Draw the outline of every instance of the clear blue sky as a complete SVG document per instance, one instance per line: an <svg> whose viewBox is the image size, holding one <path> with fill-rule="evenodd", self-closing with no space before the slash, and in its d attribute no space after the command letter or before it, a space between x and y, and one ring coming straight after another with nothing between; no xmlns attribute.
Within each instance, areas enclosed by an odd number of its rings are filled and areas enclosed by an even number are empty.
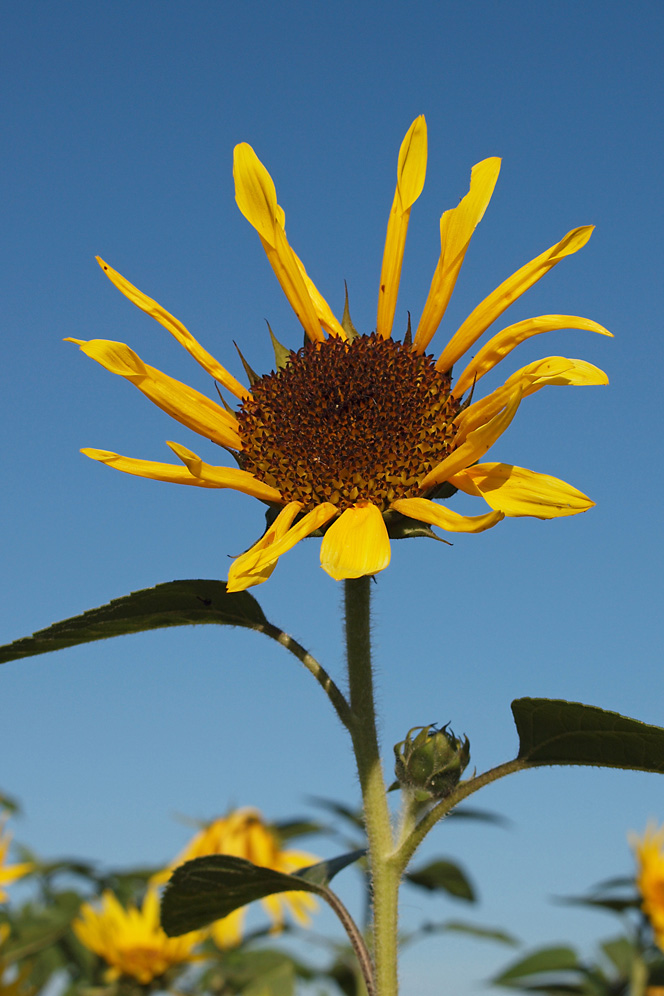
<svg viewBox="0 0 664 996"><path fill-rule="evenodd" d="M5 8L2 44L3 241L2 487L4 575L0 638L7 641L130 591L175 578L226 576L228 560L260 533L262 506L245 496L138 480L86 460L77 450L88 445L154 460L168 459L167 437L200 449L201 442L62 338L119 338L153 365L207 392L209 380L168 335L112 288L93 260L98 253L182 320L221 361L242 377L233 338L259 372L272 366L264 319L291 346L302 336L251 229L235 206L231 170L233 144L248 140L271 171L288 217L289 236L321 291L340 310L346 278L357 328L373 328L382 247L400 141L415 115L426 114L430 140L427 185L412 214L396 326L421 310L437 256L439 215L466 192L471 164L493 154L504 157L498 188L470 249L436 347L502 279L580 224L598 226L588 246L555 269L509 311L509 322L549 312L585 315L612 329L615 340L568 330L526 343L507 373L538 356L562 354L590 360L609 372L609 388L550 388L529 399L491 456L568 479L598 502L588 514L555 521L508 520L486 535L455 537L451 548L423 540L399 543L375 590L375 632L385 754L410 726L438 720L469 736L478 771L512 757L517 746L508 703L523 694L585 701L663 726L661 493L662 361L661 47L664 10L658 2L336 2L32 2ZM351 752L317 685L282 650L253 633L189 628L83 647L4 666L1 676L3 741L0 789L19 797L25 810L15 835L45 856L80 855L111 865L168 860L189 834L172 814L206 818L233 804L254 804L272 819L304 812L308 793L357 799ZM508 928L530 943L575 938L588 945L613 923L547 902L631 869L625 833L664 816L664 780L651 774L556 769L517 775L476 796L477 803L512 816L510 830L448 823L431 837L425 852L451 855L467 866L483 897L475 920ZM255 591L266 613L341 676L340 589L318 566L318 543L310 540L283 559L271 582ZM443 939L422 944L404 959L405 992L439 996L441 971L452 972L450 991L466 996L507 958L502 948ZM405 897L406 923L466 914L451 903L412 893Z"/></svg>

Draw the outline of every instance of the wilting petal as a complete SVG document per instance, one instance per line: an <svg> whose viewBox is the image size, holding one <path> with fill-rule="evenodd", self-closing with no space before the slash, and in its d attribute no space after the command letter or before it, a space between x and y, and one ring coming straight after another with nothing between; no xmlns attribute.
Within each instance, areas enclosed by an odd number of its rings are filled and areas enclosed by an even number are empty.
<svg viewBox="0 0 664 996"><path fill-rule="evenodd" d="M452 475L474 463L484 455L511 423L521 400L521 391L515 390L505 403L505 408L486 423L469 432L464 441L458 447L424 478L420 485L421 490L425 491L449 479Z"/></svg>
<svg viewBox="0 0 664 996"><path fill-rule="evenodd" d="M375 574L387 567L390 561L390 543L386 527L380 510L373 504L367 503L346 509L328 529L324 535L321 547L321 566L335 580L354 578Z"/></svg>
<svg viewBox="0 0 664 996"><path fill-rule="evenodd" d="M98 263L115 286L133 303L164 326L190 354L210 375L239 399L244 400L251 397L250 392L241 384L213 357L201 346L185 326L155 301L140 291L120 274L111 267L100 257L96 257Z"/></svg>
<svg viewBox="0 0 664 996"><path fill-rule="evenodd" d="M266 502L282 502L281 493L276 489L267 485L255 478L253 474L238 468L211 465L205 462L189 449L169 440L168 444L171 449L182 461L191 475L196 479L205 482L208 487L230 488L252 496Z"/></svg>
<svg viewBox="0 0 664 996"><path fill-rule="evenodd" d="M502 409L515 389L520 389L524 398L547 386L587 386L608 384L608 378L604 371L586 361L563 357L548 357L533 362L512 374L505 383L490 394L472 404L457 416L456 423L461 439L480 425L484 424Z"/></svg>
<svg viewBox="0 0 664 996"><path fill-rule="evenodd" d="M584 226L571 231L559 242L518 270L479 304L463 323L452 338L436 363L436 369L447 372L483 333L514 301L546 274L549 270L565 257L577 251L586 244L595 226Z"/></svg>
<svg viewBox="0 0 664 996"><path fill-rule="evenodd" d="M83 448L80 452L92 459L132 475L165 482L190 485L209 488L221 487L220 486L193 476L186 467L164 463L130 458L108 451L90 448Z"/></svg>
<svg viewBox="0 0 664 996"><path fill-rule="evenodd" d="M396 499L390 506L402 514L449 531L457 532L476 533L481 532L492 527L504 518L504 513L496 511L482 515L470 517L461 515L443 506L423 498Z"/></svg>
<svg viewBox="0 0 664 996"><path fill-rule="evenodd" d="M284 213L277 203L275 187L270 174L247 143L242 143L234 149L234 175L236 191L236 201L242 213L258 232L265 252L285 295L310 339L314 341L323 341L324 337L306 284L299 267L297 257L288 243L284 228Z"/></svg>
<svg viewBox="0 0 664 996"><path fill-rule="evenodd" d="M452 390L454 396L459 397L487 372L494 367L519 344L532 336L551 331L574 329L592 331L612 337L612 333L596 322L578 316L562 315L545 315L522 321L506 328L491 338L476 354L458 378Z"/></svg>
<svg viewBox="0 0 664 996"><path fill-rule="evenodd" d="M380 280L376 331L379 336L387 339L391 334L398 293L404 250L411 207L422 191L426 172L427 152L427 132L425 119L422 114L411 125L401 145L398 162L397 184L388 223Z"/></svg>
<svg viewBox="0 0 664 996"><path fill-rule="evenodd" d="M293 521L303 506L298 502L292 502L286 505L270 528L250 550L236 558L229 571L227 588L230 592L243 590L266 580L271 574L279 557L295 546L298 542L323 525L337 514L337 507L330 503L323 503L302 518L294 527L290 528Z"/></svg>
<svg viewBox="0 0 664 996"><path fill-rule="evenodd" d="M501 159L493 156L472 167L469 191L455 208L444 212L440 220L441 253L414 340L414 347L417 352L424 352L436 331L447 307L474 230L482 218L493 193L500 169Z"/></svg>
<svg viewBox="0 0 664 996"><path fill-rule="evenodd" d="M481 495L491 507L511 517L528 516L546 519L576 514L592 507L596 504L581 492L560 479L519 467L500 463L485 463L470 467L449 478L450 483L469 494Z"/></svg>
<svg viewBox="0 0 664 996"><path fill-rule="evenodd" d="M124 377L132 383L156 405L176 420L203 436L221 445L235 449L242 448L236 419L215 402L184 384L143 363L136 353L124 344L106 340L94 340L86 341L70 338L64 340L78 344L84 353L94 359L111 372Z"/></svg>

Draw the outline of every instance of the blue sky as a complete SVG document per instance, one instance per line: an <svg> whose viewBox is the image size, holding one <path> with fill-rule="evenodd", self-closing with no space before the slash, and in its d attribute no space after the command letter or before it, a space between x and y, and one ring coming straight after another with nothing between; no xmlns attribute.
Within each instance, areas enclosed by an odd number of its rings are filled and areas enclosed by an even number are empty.
<svg viewBox="0 0 664 996"><path fill-rule="evenodd" d="M176 578L226 576L230 556L249 545L262 529L261 505L244 496L141 481L96 465L77 452L86 445L155 460L168 459L167 437L200 449L199 440L61 339L67 336L127 341L144 360L207 393L210 381L162 329L114 290L93 261L97 253L172 312L239 377L233 339L258 371L272 368L265 318L282 341L299 346L301 334L252 230L234 205L232 146L247 140L269 168L288 216L289 237L323 294L339 312L347 279L355 325L373 329L382 248L400 141L415 116L425 113L430 134L425 192L413 209L395 327L420 314L437 257L439 215L465 194L471 165L490 155L504 157L497 190L472 243L435 348L441 347L471 309L509 274L580 224L596 224L591 243L552 272L509 310L505 324L543 313L583 314L613 330L615 340L570 330L531 340L499 378L543 354L582 357L608 370L609 388L547 389L528 399L491 456L567 479L598 502L586 515L551 522L511 519L484 535L455 537L451 548L421 540L394 544L392 564L375 586L375 635L385 756L413 725L439 720L468 735L478 771L512 757L517 746L508 703L523 694L580 700L664 726L661 614L661 191L662 6L658 3L412 2L353 3L77 2L63 4L24 3L5 12L0 68L9 97L2 105L4 215L2 257L5 361L1 396L4 469L2 554L6 579L0 637L6 642L132 590ZM358 791L344 734L314 683L280 648L251 633L190 628L95 644L2 668L3 744L0 789L21 799L24 811L15 835L45 856L80 855L111 865L168 860L189 833L173 814L207 818L233 804L258 805L270 819L304 812L310 793L354 801ZM625 832L664 817L664 782L656 775L578 769L533 771L493 785L475 801L513 818L509 830L451 822L433 833L423 853L452 855L469 869L483 898L474 918L512 930L529 944L574 938L587 945L614 927L600 916L550 905L549 896L574 893L631 867ZM256 593L269 619L296 635L341 680L340 588L318 566L317 540L300 544ZM404 980L424 996L439 993L442 968L462 996L505 962L503 949L444 939L423 944L405 957ZM467 911L420 893L406 897L405 920L444 919Z"/></svg>

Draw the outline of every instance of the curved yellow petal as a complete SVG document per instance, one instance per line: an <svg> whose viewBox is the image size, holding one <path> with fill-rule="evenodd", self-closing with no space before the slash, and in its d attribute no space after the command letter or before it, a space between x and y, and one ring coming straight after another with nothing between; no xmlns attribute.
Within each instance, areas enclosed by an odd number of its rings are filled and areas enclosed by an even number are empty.
<svg viewBox="0 0 664 996"><path fill-rule="evenodd" d="M547 273L550 269L567 256L577 251L585 245L591 236L594 226L583 226L571 231L560 241L522 267L506 280L476 307L453 336L436 363L436 369L447 372L498 317L519 297Z"/></svg>
<svg viewBox="0 0 664 996"><path fill-rule="evenodd" d="M397 299L406 238L411 207L422 191L426 172L427 154L427 130L424 116L420 115L411 125L401 145L398 161L397 184L389 217L380 279L376 330L378 335L387 338L391 335Z"/></svg>
<svg viewBox="0 0 664 996"><path fill-rule="evenodd" d="M598 323L578 316L564 315L543 315L519 322L504 329L491 338L477 353L460 375L452 390L454 396L459 397L486 373L494 367L519 344L531 337L545 332L569 329L592 331L612 337L612 333Z"/></svg>
<svg viewBox="0 0 664 996"><path fill-rule="evenodd" d="M324 337L307 285L298 265L298 261L287 240L284 228L284 213L277 202L275 186L269 173L249 144L241 143L235 147L233 172L236 192L236 201L241 212L259 234L265 252L285 295L311 341L323 341Z"/></svg>
<svg viewBox="0 0 664 996"><path fill-rule="evenodd" d="M236 450L241 448L237 419L210 399L184 384L143 363L136 353L125 344L101 339L86 341L69 338L64 340L78 344L82 351L110 371L130 381L156 405L176 420L203 436L219 444Z"/></svg>
<svg viewBox="0 0 664 996"><path fill-rule="evenodd" d="M228 592L240 591L263 582L270 576L280 556L288 551L301 540L326 523L337 514L337 507L329 503L323 503L303 517L296 525L291 528L292 523L302 507L300 502L290 502L280 513L277 518L261 539L245 553L236 558L230 568L227 586Z"/></svg>
<svg viewBox="0 0 664 996"><path fill-rule="evenodd" d="M451 476L464 469L481 458L509 426L521 401L521 391L517 389L513 391L511 396L506 400L504 409L484 424L467 433L465 440L447 457L424 478L420 485L421 490L426 491L436 485L448 480Z"/></svg>
<svg viewBox="0 0 664 996"><path fill-rule="evenodd" d="M124 472L132 475L164 482L191 485L200 487L213 488L221 486L193 476L186 467L164 463L131 458L123 456L113 452L91 448L83 448L80 452L92 459Z"/></svg>
<svg viewBox="0 0 664 996"><path fill-rule="evenodd" d="M454 486L467 493L482 496L491 507L511 517L528 516L546 519L576 514L592 508L595 503L584 494L567 483L552 476L535 472L527 469L502 463L485 463L469 467L448 479Z"/></svg>
<svg viewBox="0 0 664 996"><path fill-rule="evenodd" d="M326 532L321 545L321 567L335 580L354 578L375 574L387 567L390 561L390 541L381 512L374 504L363 503L345 510Z"/></svg>
<svg viewBox="0 0 664 996"><path fill-rule="evenodd" d="M424 352L436 331L448 304L473 233L484 214L493 193L500 169L501 161L499 157L490 157L472 167L469 191L455 208L444 212L440 220L441 252L415 336L413 345L416 352Z"/></svg>
<svg viewBox="0 0 664 996"><path fill-rule="evenodd" d="M586 361L563 357L548 357L533 362L512 374L504 384L485 397L470 405L457 416L456 423L461 438L479 426L485 423L503 408L513 391L518 388L524 398L547 386L588 386L608 384L608 378L604 371Z"/></svg>
<svg viewBox="0 0 664 996"><path fill-rule="evenodd" d="M281 493L276 489L265 484L248 472L238 468L230 468L222 466L211 465L205 462L192 451L179 444L169 441L168 445L171 449L185 465L189 473L196 479L203 481L210 487L229 488L249 495L265 502L282 503Z"/></svg>
<svg viewBox="0 0 664 996"><path fill-rule="evenodd" d="M324 329L332 335L337 336L345 340L347 337L346 333L341 325L334 315L330 307L308 275L302 262L293 249L292 251L295 259L304 281L315 310L318 320Z"/></svg>
<svg viewBox="0 0 664 996"><path fill-rule="evenodd" d="M496 511L482 515L470 517L461 515L446 507L424 498L409 498L395 500L390 507L405 515L449 531L471 533L479 533L494 526L504 518L504 513Z"/></svg>
<svg viewBox="0 0 664 996"><path fill-rule="evenodd" d="M210 375L239 399L245 400L251 397L250 392L239 382L200 345L186 327L154 300L144 294L105 262L101 257L97 256L96 260L111 281L130 301L165 327L189 353Z"/></svg>

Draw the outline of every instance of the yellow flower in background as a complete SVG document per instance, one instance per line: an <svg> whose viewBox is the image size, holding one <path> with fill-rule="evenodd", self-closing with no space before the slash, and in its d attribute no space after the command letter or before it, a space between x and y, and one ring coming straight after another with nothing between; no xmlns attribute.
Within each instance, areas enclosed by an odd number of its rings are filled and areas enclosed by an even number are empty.
<svg viewBox="0 0 664 996"><path fill-rule="evenodd" d="M664 951L664 825L658 829L655 823L650 822L642 837L631 835L630 842L634 850L637 863L637 873L636 884L642 899L642 909L653 927L656 943Z"/></svg>
<svg viewBox="0 0 664 996"><path fill-rule="evenodd" d="M286 238L285 219L271 176L248 144L237 145L233 161L237 206L258 233L271 266L308 338L299 352L289 352L275 342L277 370L259 378L251 371L249 391L212 357L179 321L100 259L107 277L137 306L156 319L239 404L237 411L218 403L144 363L127 345L105 340L73 341L108 370L126 378L174 419L235 455L239 467L214 466L180 444L168 443L182 465L135 459L104 450L83 449L90 457L133 475L207 488L230 488L260 499L274 510L269 527L258 542L234 561L229 573L228 590L239 591L267 580L280 557L305 537L322 530L321 565L336 580L375 574L390 564L390 536L404 535L406 525L472 533L487 530L506 516L560 517L588 510L594 503L577 489L554 477L506 463L480 462L511 422L522 400L545 386L607 384L606 374L588 362L554 355L525 365L484 398L477 398L476 383L522 342L547 330L578 329L612 335L595 321L571 315L543 315L509 325L476 349L476 342L510 305L561 260L586 245L593 226L579 227L514 273L474 309L437 357L426 353L450 300L469 242L491 198L500 168L499 158L489 158L472 167L469 193L440 219L441 251L418 326L401 341L391 337L410 212L424 185L427 155L427 132L423 115L415 119L400 148L395 195L389 217L379 288L376 331L359 335L346 315L340 324ZM478 516L463 516L434 500L458 490L484 499L490 510ZM452 366L475 348L453 384Z"/></svg>
<svg viewBox="0 0 664 996"><path fill-rule="evenodd" d="M125 909L111 891L105 891L102 896L100 909L91 903L84 903L72 927L80 942L108 963L107 980L112 981L127 975L145 986L160 977L171 967L199 959L193 950L203 937L201 932L188 933L179 937L169 938L160 926L159 898L156 889L149 888L140 909L131 905Z"/></svg>
<svg viewBox="0 0 664 996"><path fill-rule="evenodd" d="M187 861L211 854L222 854L242 858L260 866L287 874L291 874L318 861L317 857L298 850L283 850L275 834L264 822L259 812L252 808L242 808L214 821L196 835L174 863L170 871ZM283 926L285 913L289 912L300 925L307 926L310 921L310 913L317 908L316 900L309 892L291 892L264 897L261 901L272 921L275 931ZM244 907L217 921L211 927L212 938L221 949L237 946L242 941L242 927L246 912Z"/></svg>
<svg viewBox="0 0 664 996"><path fill-rule="evenodd" d="M37 991L34 986L26 985L26 981L30 974L30 965L24 965L16 974L12 973L12 981L5 981L6 974L11 965L11 961L6 960L3 954L2 949L10 934L10 928L8 924L0 924L0 996L32 996Z"/></svg>
<svg viewBox="0 0 664 996"><path fill-rule="evenodd" d="M26 862L12 865L6 863L12 835L8 832L4 832L4 821L0 819L0 902L4 902L7 898L7 892L3 887L14 882L28 873L33 869L34 865L30 862Z"/></svg>

